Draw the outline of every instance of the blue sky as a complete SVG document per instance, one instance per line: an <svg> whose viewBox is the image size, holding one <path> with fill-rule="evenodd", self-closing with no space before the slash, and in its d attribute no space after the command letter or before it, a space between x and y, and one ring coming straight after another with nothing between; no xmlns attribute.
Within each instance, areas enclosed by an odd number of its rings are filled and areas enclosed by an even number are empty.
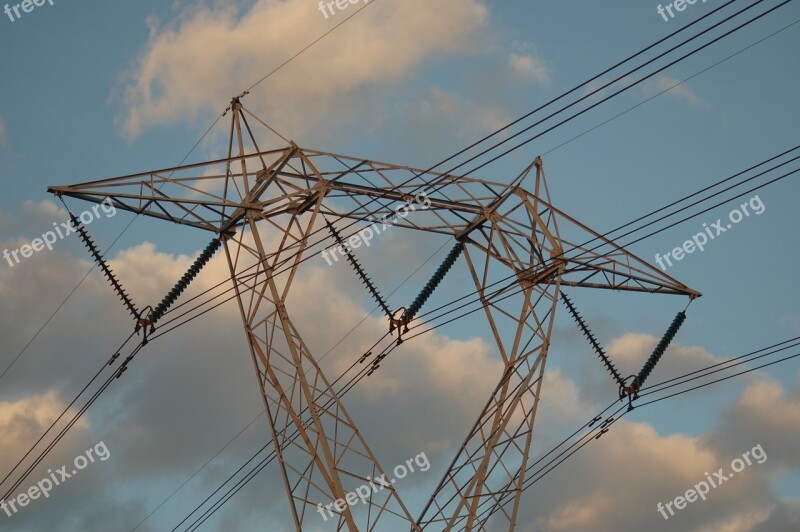
<svg viewBox="0 0 800 532"><path fill-rule="evenodd" d="M178 164L231 99L352 11L324 20L312 0L240 1L223 5L198 2L90 2L54 0L13 22L0 15L0 174L6 185L0 200L0 247L13 250L65 218L46 192L47 186L89 181ZM426 168L723 3L696 3L667 23L658 14L656 1L595 2L448 1L437 4L375 0L371 6L255 88L243 99L246 106L301 146ZM797 145L800 23L737 53L800 18L800 7L792 3L476 173L480 177L508 183L537 155L542 155L553 201L559 208L602 233ZM54 524L66 511L69 529L130 530L258 412L260 401L245 352L235 307L185 333L177 332L123 384L91 413L81 433L66 441L62 456L104 438L113 458L4 525L23 531ZM688 467L725 462L760 442L771 457L763 471L737 480L736 488L682 514L684 530L759 530L800 521L800 459L788 443L799 441L800 383L797 360L636 412L596 456L613 464L619 448L631 444L632 462L653 463L647 453L683 452ZM798 335L796 205L799 188L796 174L631 246L630 250L651 263L757 193L765 207L666 272L704 295L691 306L673 353L653 377L659 380ZM35 440L47 418L80 389L94 365L130 328L119 304L96 271L0 382L0 421L14 437L1 441L15 457ZM0 264L0 311L5 341L0 364L3 370L88 269L88 255L75 237L12 268ZM553 371L552 400L543 399L542 441L557 441L614 397L615 389L564 311L559 313L549 369ZM539 486L525 494L533 503L521 528L543 530L679 526L663 522L653 508L704 475L688 470L636 495L643 508L630 522L565 519L576 507L590 515L630 504L579 488L579 465L592 468L592 446L585 461L549 478L564 499L554 499ZM632 372L686 301L680 298L570 290L570 294L604 345ZM121 280L139 300L159 299L207 242L208 235L139 218L110 253ZM408 488L409 499L419 503L468 427L448 427L446 442L392 443L381 413L369 409L370 402L395 407L394 415L425 426L414 402L381 395L378 386L353 395L352 404L388 462L418 453L428 443L439 464ZM427 357L464 348L477 367L493 368L491 337L477 319L449 327L395 368L398 376L383 383L409 394L435 378L423 375ZM268 435L263 421L143 526L146 531L171 527ZM405 279L441 242L391 236L360 257L383 291ZM250 531L261 518L278 526L288 516L275 467L210 526ZM353 323L371 307L344 265L327 269L321 261L304 278L302 294L329 301ZM457 410L453 421L475 419L484 380L467 375L432 399ZM225 118L189 156L192 162L224 154ZM91 227L99 242L110 243L132 218L126 212ZM441 298L460 296L471 283L464 270L441 287ZM336 330L307 333L322 349L334 344ZM424 269L397 297L412 297L427 277ZM692 80L633 108L658 92L692 76ZM384 326L375 314L363 339ZM317 316L300 301L299 316ZM220 263L213 269L219 282L227 269ZM106 503L101 511L89 503L100 496ZM67 200L77 214L87 205ZM278 148L275 137L265 137L264 145ZM258 507L265 493L276 500Z"/></svg>

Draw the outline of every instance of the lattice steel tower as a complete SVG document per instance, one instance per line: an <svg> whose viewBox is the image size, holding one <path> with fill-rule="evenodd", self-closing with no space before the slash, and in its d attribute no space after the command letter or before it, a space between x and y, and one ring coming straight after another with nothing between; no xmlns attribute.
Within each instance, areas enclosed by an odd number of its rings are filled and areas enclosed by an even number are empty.
<svg viewBox="0 0 800 532"><path fill-rule="evenodd" d="M83 184L49 187L52 193L99 203L109 197L116 208L204 230L214 235L214 240L176 287L155 308L135 312L138 327L151 331L218 247L223 247L270 428L294 524L299 531L316 518L317 503L328 504L385 473L335 389L303 339L305 324L293 322L286 301L299 268L322 237L332 244L392 213L392 206L425 190L431 207L397 221L396 226L452 239L452 252L410 307L392 311L353 256L346 257L387 314L387 323L401 335L450 268L463 255L504 366L497 384L420 516L414 518L393 486L374 493L366 505L348 506L338 516L337 529L360 530L514 529L517 521L556 308L563 287L581 287L699 297L696 292L574 220L551 204L541 159L537 159L510 184L442 174L301 148L292 142L280 149L261 151L246 117L252 116L235 97L229 109L232 117L227 158ZM634 393L649 371L626 383L604 354L565 295L566 303L625 394ZM593 244L563 241L558 230L567 226ZM382 347L384 353L397 346L398 340L389 336ZM375 371L382 357L375 354L368 371ZM663 349L651 358L652 367Z"/></svg>

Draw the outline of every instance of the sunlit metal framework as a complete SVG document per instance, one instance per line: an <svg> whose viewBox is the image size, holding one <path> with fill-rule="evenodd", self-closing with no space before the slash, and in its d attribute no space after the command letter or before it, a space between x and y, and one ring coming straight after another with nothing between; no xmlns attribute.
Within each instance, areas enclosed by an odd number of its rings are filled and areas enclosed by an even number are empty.
<svg viewBox="0 0 800 532"><path fill-rule="evenodd" d="M510 184L443 174L301 148L292 142L282 149L261 151L250 126L256 119L234 98L229 110L232 115L228 156L222 159L69 186L49 187L53 193L98 203L110 198L116 208L204 230L222 238L229 269L290 506L294 526L299 530L317 518L317 504L329 504L385 473L301 334L304 324L293 324L286 301L303 260L332 244L323 219L348 228L343 231L347 236L393 214L395 206L424 190L431 207L396 220L395 226L434 234L459 242L504 367L497 385L421 514L414 518L393 485L372 494L367 504L347 506L335 517L338 530L514 530L517 521L556 308L562 287L582 287L698 297L696 292L576 221L551 204L541 159L537 159ZM582 240L564 241L559 230L567 226Z"/></svg>

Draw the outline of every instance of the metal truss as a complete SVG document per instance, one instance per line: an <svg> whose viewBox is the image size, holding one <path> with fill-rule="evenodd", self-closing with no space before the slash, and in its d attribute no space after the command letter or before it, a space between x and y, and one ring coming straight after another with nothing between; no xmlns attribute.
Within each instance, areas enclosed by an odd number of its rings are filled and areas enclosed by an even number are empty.
<svg viewBox="0 0 800 532"><path fill-rule="evenodd" d="M679 295L695 298L701 295L576 221L552 205L541 160L537 159L509 184L432 172L302 148L292 143L279 150L260 150L248 121L249 112L234 98L227 158L68 186L49 187L52 193L99 203L110 198L116 208L212 232L222 238L244 328L296 529L301 531L313 512L385 473L300 334L301 324L293 324L286 302L298 270L313 248L331 238L326 232L324 219L352 223L348 235L393 214L397 203L413 201L415 195L424 192L431 207L394 221L396 227L447 236L460 244L504 367L496 386L420 516L414 519L392 485L372 494L367 504L336 510L336 527L349 530L515 530L559 293L564 286Z"/></svg>

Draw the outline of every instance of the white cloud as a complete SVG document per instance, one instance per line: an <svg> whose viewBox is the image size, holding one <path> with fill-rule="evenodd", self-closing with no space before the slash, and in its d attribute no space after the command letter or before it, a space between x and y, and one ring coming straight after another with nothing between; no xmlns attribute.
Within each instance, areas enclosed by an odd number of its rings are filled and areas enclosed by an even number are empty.
<svg viewBox="0 0 800 532"><path fill-rule="evenodd" d="M38 201L26 200L23 201L23 209L26 214L32 217L44 217L45 219L54 221L68 218L67 212L56 203L54 201L47 199L43 199Z"/></svg>
<svg viewBox="0 0 800 532"><path fill-rule="evenodd" d="M684 101L693 107L700 108L706 108L711 105L701 98L689 85L678 80L664 75L659 75L643 83L642 88L643 93L648 97L661 93L664 90L667 94Z"/></svg>
<svg viewBox="0 0 800 532"><path fill-rule="evenodd" d="M611 529L668 531L678 528L684 530L746 532L773 530L795 530L800 519L799 505L783 499L773 491L772 483L780 474L799 470L797 431L800 400L800 386L788 394L778 383L762 377L745 388L739 399L723 417L720 425L708 428L705 434L699 437L676 433L660 435L650 423L652 410L647 409L617 422L601 440L594 441L525 494L529 503L519 521L526 524L524 530L545 532L572 531L598 532ZM706 473L723 468L728 471L731 461L760 443L768 459L762 463L754 462L739 475L711 491L706 501L696 501L667 521L658 512L655 504L669 502L705 478ZM561 411L572 412L578 405L578 394L565 393L549 406L552 417ZM539 437L551 430L546 420L538 429Z"/></svg>
<svg viewBox="0 0 800 532"><path fill-rule="evenodd" d="M607 97L614 93L627 87L636 82L637 78L627 75L611 83L613 80L606 78L599 78L588 83L584 89L584 96L592 94L591 99L599 100ZM604 89L600 90L602 86ZM606 87L603 86L610 84Z"/></svg>
<svg viewBox="0 0 800 532"><path fill-rule="evenodd" d="M658 381L664 380L673 376L686 374L723 361L699 346L687 346L674 342L666 350L648 384L654 384ZM625 374L637 372L652 353L659 339L652 335L637 333L626 333L611 341L607 349L609 356Z"/></svg>
<svg viewBox="0 0 800 532"><path fill-rule="evenodd" d="M22 457L32 445L58 417L63 411L66 405L59 397L57 393L51 390L40 394L33 395L14 401L0 401L0 447L3 451L0 455L0 466L5 473L11 470L16 461ZM75 425L74 432L84 432L88 427L87 420L83 417ZM76 409L70 409L65 418L69 419L77 413Z"/></svg>
<svg viewBox="0 0 800 532"><path fill-rule="evenodd" d="M637 410L524 494L519 530L597 532L614 529L667 531L672 529L749 531L797 529L798 511L771 492L772 479L799 466L800 386L787 392L776 381L758 380L749 385L714 427L706 427L704 435L659 434L649 409ZM37 511L14 517L31 523L25 530L52 529L67 516L87 529L105 529L111 521L132 528L248 422L260 403L235 304L231 304L154 343L88 414L94 442L104 439L114 458L59 492L59 499L38 502ZM402 494L421 501L452 458L453 447L460 444L499 376L500 364L490 342L478 337L453 340L439 331L405 343L384 362L381 369L343 400L385 468L425 449L432 463L431 472L409 478ZM93 275L71 303L71 311L61 315L3 385L26 399L8 399L0 405L0 447L15 456L64 405L52 389L69 378L70 398L117 337L131 333L117 300L102 279ZM366 311L356 298L361 286L346 264L329 268L308 263L296 281L287 307L314 354L336 342ZM56 251L25 263L25 268L0 270L0 306L4 339L10 345L22 345L30 336L30 317L57 304L65 286L74 283L89 265ZM117 253L110 263L123 284L139 303L155 303L191 263L193 257L166 253L146 242ZM556 369L548 372L533 445L559 441L598 410L581 397L580 386ZM663 521L654 505L675 497L759 442L770 458L719 489L702 505L695 503L676 520ZM212 471L225 478L267 440L263 417L238 454L225 454L184 491L182 505L166 507L146 524L159 530L178 513L181 517L219 483ZM276 508L286 509L275 464L258 478L264 489L241 492L225 513L230 529L241 529L258 517L276 519ZM334 376L386 330L385 319L369 318L324 364ZM666 375L681 373L721 360L701 348L673 344L658 369ZM658 339L629 332L612 341L608 351L618 363L638 368ZM210 262L180 302L228 276L226 263L221 253ZM104 498L101 511L79 502ZM50 210L51 204L30 204L30 209ZM596 358L586 357L586 365L596 369ZM32 307L17 305L24 298Z"/></svg>
<svg viewBox="0 0 800 532"><path fill-rule="evenodd" d="M683 101L696 108L707 108L711 105L700 97L689 85L678 80L664 75L657 75L638 84L638 89L635 87L629 90L637 91L646 98L664 95L670 96ZM599 99L604 98L637 82L642 78L628 75L593 95L592 99ZM593 92L611 81L611 79L598 79L590 83L585 90L585 95Z"/></svg>
<svg viewBox="0 0 800 532"><path fill-rule="evenodd" d="M533 82L540 83L546 83L550 81L550 74L549 70L541 60L531 55L520 55L512 53L509 58L509 66L514 73Z"/></svg>
<svg viewBox="0 0 800 532"><path fill-rule="evenodd" d="M753 527L767 520L777 505L770 505L766 507L724 518L714 522L699 529L698 532L745 532L752 531Z"/></svg>
<svg viewBox="0 0 800 532"><path fill-rule="evenodd" d="M365 8L363 12L292 62L255 90L244 102L248 108L294 138L324 123L329 129L332 122L354 119L384 89L404 81L426 61L436 56L471 51L486 22L488 10L479 0L442 0L432 3L421 0L378 2ZM177 23L164 27L151 22L151 34L147 48L131 72L125 93L126 115L122 121L125 133L134 137L150 126L179 121L207 110L219 111L229 99L306 46L314 37L329 30L335 19L325 20L318 11L316 3L302 0L257 0L250 10L240 13L232 7L197 8L183 14Z"/></svg>

